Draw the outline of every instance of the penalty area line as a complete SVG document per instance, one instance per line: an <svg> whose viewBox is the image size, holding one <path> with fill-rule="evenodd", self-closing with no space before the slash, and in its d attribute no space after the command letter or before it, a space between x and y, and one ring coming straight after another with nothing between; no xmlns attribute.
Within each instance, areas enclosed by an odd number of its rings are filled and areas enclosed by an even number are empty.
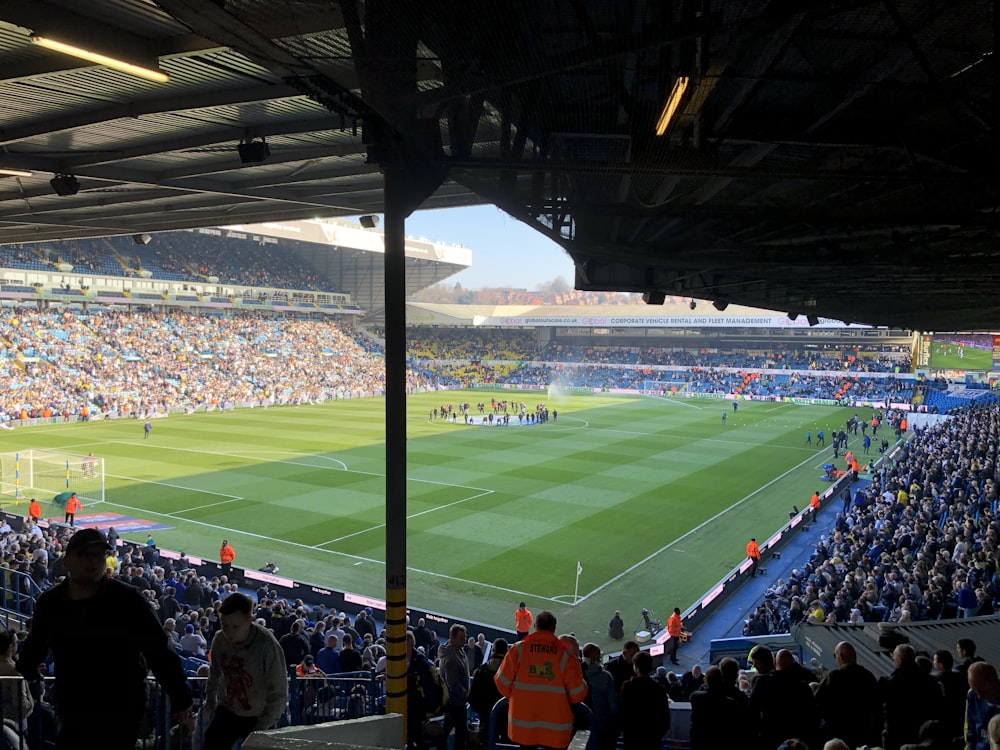
<svg viewBox="0 0 1000 750"><path fill-rule="evenodd" d="M247 455L234 452L223 452L198 449L182 448L157 444L156 448L161 451L191 452L206 455L242 459L259 463L277 463L317 469L325 469L329 468L299 461L280 459L263 459L257 456ZM296 456L314 457L337 464L345 471L350 471L344 462L328 456L319 456L315 454L305 454L288 451L278 451L273 453ZM126 441L105 441L109 443L124 445L134 445Z"/></svg>
<svg viewBox="0 0 1000 750"><path fill-rule="evenodd" d="M243 497L221 492L212 491L170 483L146 479L106 473L105 476L117 479L155 485L164 486L176 489L229 498L226 502L243 499Z"/></svg>

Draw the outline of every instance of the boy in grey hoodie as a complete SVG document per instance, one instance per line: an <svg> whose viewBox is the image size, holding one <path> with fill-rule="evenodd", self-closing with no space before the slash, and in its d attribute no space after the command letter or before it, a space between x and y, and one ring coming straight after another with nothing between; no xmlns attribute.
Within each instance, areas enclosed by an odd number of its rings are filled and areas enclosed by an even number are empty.
<svg viewBox="0 0 1000 750"><path fill-rule="evenodd" d="M271 631L254 623L251 616L253 603L245 594L233 593L224 599L220 608L221 630L214 637L211 648L211 673L207 684L205 709L211 720L205 735L203 750L229 750L237 739L243 740L254 730L270 728L277 722L286 706L288 693L288 678L283 651Z"/></svg>

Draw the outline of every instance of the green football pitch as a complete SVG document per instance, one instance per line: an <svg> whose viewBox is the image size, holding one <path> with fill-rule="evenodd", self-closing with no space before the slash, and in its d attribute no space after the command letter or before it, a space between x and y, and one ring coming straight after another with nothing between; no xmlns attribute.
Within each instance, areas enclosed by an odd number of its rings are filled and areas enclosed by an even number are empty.
<svg viewBox="0 0 1000 750"><path fill-rule="evenodd" d="M947 369L981 371L989 371L993 369L993 355L991 349L980 349L970 346L962 346L956 343L942 342L935 341L932 345L930 363L931 367L937 369Z"/></svg>
<svg viewBox="0 0 1000 750"><path fill-rule="evenodd" d="M854 409L742 401L734 414L731 402L591 394L547 397L543 392L452 392L412 395L408 400L407 451L408 599L413 605L510 628L517 601L555 611L568 631L602 634L614 609L620 609L628 627L636 626L643 606L664 616L673 606L688 607L743 559L745 542L751 535L762 541L786 521L793 504L804 508L811 493L826 486L819 478L833 451L815 447L816 432L841 426ZM362 399L321 405L173 416L154 421L150 439L144 441L141 421L123 420L20 429L0 434L0 452L39 448L104 457L107 501L97 509L169 525L154 534L158 545L215 560L223 536L236 547L237 563L253 569L274 560L284 576L380 598L384 595L385 399ZM558 412L557 421L529 426L489 427L428 420L430 410L445 403L490 401L491 397L524 399L530 409L541 399ZM814 445L805 445L806 430L812 431ZM577 563L583 567L575 592Z"/></svg>

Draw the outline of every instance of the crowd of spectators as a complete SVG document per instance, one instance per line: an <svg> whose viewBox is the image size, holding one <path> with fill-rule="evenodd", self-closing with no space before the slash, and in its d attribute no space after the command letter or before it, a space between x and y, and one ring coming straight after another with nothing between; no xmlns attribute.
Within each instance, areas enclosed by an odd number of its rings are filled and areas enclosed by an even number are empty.
<svg viewBox="0 0 1000 750"><path fill-rule="evenodd" d="M601 365L659 366L709 369L721 368L843 372L846 376L870 373L909 373L911 363L908 348L896 345L834 346L813 347L802 344L769 345L758 350L736 347L729 350L686 348L671 346L598 346L552 342L540 343L534 332L521 330L450 330L426 327L408 329L408 355L415 360L507 360L542 363Z"/></svg>
<svg viewBox="0 0 1000 750"><path fill-rule="evenodd" d="M27 309L7 311L0 323L0 338L6 346L0 355L10 361L0 374L3 414L10 419L50 416L68 419L91 419L110 414L148 416L176 409L229 408L251 403L260 405L313 403L384 393L384 360L382 351L371 339L330 319L313 320L245 314L227 317L180 311L170 313L107 311L87 313L68 311L39 311ZM408 386L412 390L429 387L429 383L411 371Z"/></svg>
<svg viewBox="0 0 1000 750"><path fill-rule="evenodd" d="M300 685L286 713L298 710L298 716L286 715L284 721L291 723L342 717L331 709L320 715L316 706L317 692L327 674L314 665L324 665L330 674L362 673L362 684L385 673L386 656L384 634L369 608L348 614L303 601L282 599L264 582L256 591L255 622L273 632L283 651L289 677L308 678L308 688ZM220 609L225 598L239 590L237 583L224 576L205 576L194 569L182 552L178 559L161 557L151 535L145 544L120 542L106 556L106 575L137 589L162 626L167 643L181 658L190 678L208 676L208 648L224 623ZM5 521L0 528L0 562L7 609L31 618L35 596L66 576L64 557L74 530L59 524L39 524L26 519L23 530L16 531ZM33 708L4 703L3 715L24 726ZM54 722L48 693L35 695L40 708L38 717L43 724ZM44 674L52 675L58 668L50 654L41 668ZM28 631L17 630L14 657ZM106 537L113 543L119 539L113 526ZM374 704L368 702L364 713L371 713ZM48 734L52 727L46 726L43 733Z"/></svg>
<svg viewBox="0 0 1000 750"><path fill-rule="evenodd" d="M851 644L838 644L835 669L802 665L785 649L774 654L764 645L751 649L749 670L730 657L704 670L697 663L683 673L652 668L649 655L627 640L620 654L605 663L599 647L566 633L558 639L579 661L590 694L587 698L593 750L613 749L621 735L628 750L633 733L662 735L671 724L662 711L652 711L634 694L640 680L665 708L670 701L691 703L690 746L693 750L738 746L765 749L824 747L839 750L877 744L898 750L935 737L937 743L918 746L945 749L963 737L968 748L985 748L990 719L1000 713L1000 684L994 667L977 658L975 642L959 639L955 659L948 649L935 652L931 661L904 643L891 649L895 670L880 681L858 665ZM263 582L257 590L252 618L277 637L293 689L280 723L299 724L351 716L349 699L341 706L330 686L348 673L378 682L387 670L386 635L367 608L349 614L300 600L282 600ZM198 575L186 558L162 559L150 535L145 544L123 543L106 557L106 574L138 589L162 625L164 637L196 678L207 675L206 649L222 626L221 602L239 589L227 577ZM408 711L433 712L429 680L440 679L447 687L444 714L457 716L456 747L479 728L481 739L489 741L487 712L499 697L492 677L502 670L509 643L503 638L489 644L483 634L465 639L466 626L452 625L461 635L443 644L421 619L408 632ZM21 533L0 526L0 546L8 596L20 597L9 571L18 571L26 589L46 588L65 574L61 562L71 529L30 525ZM941 494L965 494L967 514L991 493L973 492L973 482L988 482L957 458L981 434L995 434L997 422L990 419L981 432L945 433L959 442L953 474L967 481L964 488L928 480L929 491L913 493L914 504ZM25 703L5 702L4 710L19 722L32 713L34 725L53 721L48 694L42 693ZM422 750L447 738L424 736L421 726L410 746ZM895 480L911 480L913 467L899 464ZM16 633L7 656L14 659L25 632ZM941 437L924 434L924 448L942 446ZM498 740L506 735L506 722L497 723ZM997 532L995 520L976 525ZM59 668L49 660L42 667L50 674ZM927 460L918 450L911 457L915 463ZM438 678L431 677L430 665L437 663ZM30 615L23 600L15 606ZM444 735L455 726L445 720ZM379 707L366 703L365 714Z"/></svg>
<svg viewBox="0 0 1000 750"><path fill-rule="evenodd" d="M619 346L598 346L549 343L540 349L532 358L538 361L579 362L594 364L614 364L676 366L707 368L725 367L762 369L843 371L849 373L888 373L909 371L910 358L908 350L898 346L833 347L809 348L784 344L779 346L769 345L761 349L735 349L731 351L679 349L675 347Z"/></svg>
<svg viewBox="0 0 1000 750"><path fill-rule="evenodd" d="M997 551L1000 523L998 519L997 488L1000 478L996 460L1000 437L1000 415L996 406L975 406L941 424L911 433L897 455L867 483L863 480L836 500L840 509L833 524L809 558L785 580L777 580L746 624L746 635L787 631L798 622L904 622L994 614L1000 605L1000 558Z"/></svg>
<svg viewBox="0 0 1000 750"><path fill-rule="evenodd" d="M708 395L738 394L758 398L791 398L822 399L848 402L854 400L889 401L909 401L913 386L913 381L893 376L878 378L864 378L856 375L832 376L793 371L749 375L737 369L695 367L681 370L662 369L652 370L644 366L627 367L581 363L550 364L524 363L515 367L507 367L502 382L523 386L544 387L551 384L592 388L601 390L626 389L665 395L682 393ZM475 376L475 369L461 365L431 368L441 378L451 376L465 384ZM487 376L494 376L493 370L487 370Z"/></svg>
<svg viewBox="0 0 1000 750"><path fill-rule="evenodd" d="M534 331L494 329L487 331L445 331L424 327L412 327L407 329L407 356L415 360L457 359L478 361L485 360L510 360L517 361L537 358L538 350L537 338Z"/></svg>
<svg viewBox="0 0 1000 750"><path fill-rule="evenodd" d="M834 650L836 665L826 670L813 660L813 670L797 661L789 650L773 651L763 644L751 648L749 657L754 670L745 673L735 659L727 657L697 676L695 691L685 689L680 679L667 675L668 689L686 695L691 704L690 747L694 750L741 747L775 750L882 748L889 750L992 750L1000 738L1000 685L995 666L975 657L975 642L961 638L954 649L961 662L955 660L950 649L938 649L930 659L905 642L886 649L894 667L890 675L879 679L858 662L858 655L851 642L840 642Z"/></svg>
<svg viewBox="0 0 1000 750"><path fill-rule="evenodd" d="M781 632L800 622L902 622L989 614L997 611L1000 586L997 449L1000 444L1000 410L976 404L950 420L912 432L886 467L837 501L843 504L827 534L789 579L776 581L747 624L747 635ZM21 389L32 378L37 389L46 378L97 409L158 409L188 403L274 397L277 383L292 383L285 395L310 399L334 392L336 381L313 380L338 369L362 372L361 386L381 381L381 352L369 337L357 336L330 321L116 312L86 314L18 311L0 330L25 368L20 378L4 383L7 393L48 397ZM772 748L792 735L818 742L858 729L864 717L835 724L827 678L796 663L790 653L757 649L754 655L755 674L742 673L735 662L675 675L662 670L653 678L672 699L692 701L692 748L718 748L723 728L740 728L732 737ZM349 616L304 602L278 600L264 585L253 616L279 638L290 674L304 679L347 671L344 664L378 675L385 670L384 640L366 611ZM160 560L154 544L124 546L107 561L108 573L141 590L179 654L198 662L220 625L219 606L237 587L223 576L207 578L191 570L185 560ZM0 552L10 607L30 614L33 594L59 578L66 530L30 524L21 534L0 525ZM866 736L900 747L903 722L895 707L894 682L917 683L915 655L902 646L895 650L896 672L874 693L879 725ZM612 678L617 699L606 704L611 722L624 721L621 687L632 673L628 650L603 668L599 653L575 645L591 684L606 670ZM959 725L957 704L939 690L919 716L947 723L950 731ZM479 668L499 668L482 636L464 646L469 680ZM421 622L413 631L422 656L433 657L437 641ZM704 368L693 375L716 388L731 387L729 372ZM596 377L624 371L601 365L580 365L572 369ZM821 377L794 372L792 383L817 387ZM321 697L317 690L300 707L300 722ZM946 652L933 663L941 675L952 672ZM916 741L919 727L908 722L905 737ZM983 691L997 705L988 673Z"/></svg>
<svg viewBox="0 0 1000 750"><path fill-rule="evenodd" d="M271 242L196 232L180 231L154 234L147 245L138 245L128 236L69 240L57 243L12 244L0 247L0 267L31 270L56 270L59 263L69 263L75 272L134 277L140 272L148 272L150 279L201 282L215 276L220 283L259 288L335 291L327 280L306 262L296 251L301 243L290 240Z"/></svg>
<svg viewBox="0 0 1000 750"><path fill-rule="evenodd" d="M214 409L256 405L312 403L384 393L384 356L378 338L350 328L334 320L245 314L226 316L178 310L167 313L102 309L41 311L28 307L5 310L0 321L0 358L11 364L0 372L0 411L5 419L44 417L91 419L103 416L149 416L174 410ZM894 377L866 377L860 372L840 376L785 370L750 377L735 367L743 360L743 353L714 353L710 359L722 366L677 365L686 369L662 370L632 362L640 356L634 348L603 349L598 353L567 349L566 356L591 356L603 362L574 361L541 364L533 358L562 353L549 347L539 351L532 331L449 332L415 329L409 339L408 390L493 384L541 387L556 385L668 392L835 399L908 400L913 382ZM644 358L698 363L696 355L647 349Z"/></svg>
<svg viewBox="0 0 1000 750"><path fill-rule="evenodd" d="M787 345L762 352L678 349L673 347L609 346L601 347L555 343L539 344L531 332L444 331L422 327L409 333L408 352L411 366L448 387L466 387L481 384L506 384L541 388L552 384L600 389L628 389L668 393L679 392L722 395L736 393L759 397L792 397L837 400L909 401L914 383L899 373L907 373L911 363L906 349L895 345L814 349ZM748 380L743 368L773 370Z"/></svg>

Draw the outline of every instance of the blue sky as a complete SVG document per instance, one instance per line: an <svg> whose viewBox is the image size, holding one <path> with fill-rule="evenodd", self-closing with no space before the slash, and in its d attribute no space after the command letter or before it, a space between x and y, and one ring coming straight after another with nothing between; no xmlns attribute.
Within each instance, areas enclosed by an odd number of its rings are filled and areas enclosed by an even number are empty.
<svg viewBox="0 0 1000 750"><path fill-rule="evenodd" d="M463 208L417 211L406 220L406 235L426 238L432 240L462 244L472 250L472 267L448 278L444 283L451 285L459 282L464 288L477 289L490 286L532 289L561 275L572 288L574 276L573 265L569 256L560 246L492 205Z"/></svg>

